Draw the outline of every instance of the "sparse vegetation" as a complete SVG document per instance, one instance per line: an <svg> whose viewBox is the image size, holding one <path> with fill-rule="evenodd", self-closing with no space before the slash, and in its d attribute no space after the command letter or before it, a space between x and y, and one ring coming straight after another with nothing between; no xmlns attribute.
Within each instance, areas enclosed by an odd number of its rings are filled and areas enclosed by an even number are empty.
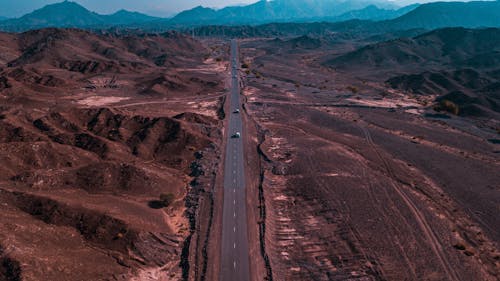
<svg viewBox="0 0 500 281"><path fill-rule="evenodd" d="M359 91L359 89L357 87L353 86L348 86L347 89L348 90L352 92L353 94L357 94Z"/></svg>
<svg viewBox="0 0 500 281"><path fill-rule="evenodd" d="M445 99L444 99L434 106L434 109L437 111L445 111L451 113L455 115L458 115L460 111L459 108L459 106L453 102Z"/></svg>
<svg viewBox="0 0 500 281"><path fill-rule="evenodd" d="M162 193L159 198L161 200L159 200L161 204L163 207L167 207L174 202L175 198L175 195L171 193Z"/></svg>

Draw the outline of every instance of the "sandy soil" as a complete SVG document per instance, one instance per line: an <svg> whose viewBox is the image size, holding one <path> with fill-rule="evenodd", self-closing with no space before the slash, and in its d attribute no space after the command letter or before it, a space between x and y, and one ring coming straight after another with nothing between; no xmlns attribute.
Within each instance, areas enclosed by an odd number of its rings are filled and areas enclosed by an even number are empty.
<svg viewBox="0 0 500 281"><path fill-rule="evenodd" d="M126 100L130 99L126 97L99 97L95 96L97 97L89 97L78 101L78 104L86 106L97 107L103 106L107 106L111 104L118 103L125 100Z"/></svg>

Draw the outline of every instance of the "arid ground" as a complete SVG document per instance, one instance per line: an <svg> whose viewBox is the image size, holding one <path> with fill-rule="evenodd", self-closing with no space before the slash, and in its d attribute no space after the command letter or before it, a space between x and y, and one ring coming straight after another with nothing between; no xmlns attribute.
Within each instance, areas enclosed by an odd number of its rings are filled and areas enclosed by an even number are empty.
<svg viewBox="0 0 500 281"><path fill-rule="evenodd" d="M249 194L260 194L260 206L248 205L261 211L253 218L259 224L263 259L267 268L267 278L274 280L499 280L500 206L498 124L498 110L489 108L471 118L435 111L441 93L435 90L417 94L391 87L385 80L392 78L390 72L406 73L415 69L413 65L407 66L402 60L393 63L401 69L386 67L370 68L368 58L377 61L374 55L360 55L351 42L327 42L305 36L291 39L249 39L242 43L243 70L246 74L244 93L250 153L259 154L260 180ZM390 61L394 48L383 55ZM336 67L337 60L352 68ZM494 90L498 102L498 87ZM359 57L359 64L352 62Z"/></svg>
<svg viewBox="0 0 500 281"><path fill-rule="evenodd" d="M197 262L201 264L206 237L198 234L206 233L211 217L213 181L218 166L224 111L227 46L212 42L201 43L179 34L117 36L105 34L98 35L78 30L46 29L19 34L1 34L0 74L0 200L2 207L0 222L0 280L179 280L193 273Z"/></svg>
<svg viewBox="0 0 500 281"><path fill-rule="evenodd" d="M500 256L500 148L499 93L498 42L483 38L500 38L495 30L446 29L398 40L391 35L373 37L315 36L240 39L246 176L249 249L252 280L499 280ZM222 165L229 79L229 40L195 39L178 33L122 35L109 32L94 33L72 29L44 29L18 34L0 33L0 227L0 280L218 280L222 215ZM451 43L442 38L456 38Z"/></svg>

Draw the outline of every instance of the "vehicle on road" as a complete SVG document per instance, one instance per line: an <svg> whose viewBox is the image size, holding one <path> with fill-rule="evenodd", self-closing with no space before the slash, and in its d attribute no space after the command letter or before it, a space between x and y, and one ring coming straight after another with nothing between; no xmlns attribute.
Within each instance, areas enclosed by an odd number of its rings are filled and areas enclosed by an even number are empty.
<svg viewBox="0 0 500 281"><path fill-rule="evenodd" d="M232 138L240 138L241 137L241 133L240 132L236 132L236 133L232 135Z"/></svg>
<svg viewBox="0 0 500 281"><path fill-rule="evenodd" d="M238 109L236 109L232 112L235 114L239 114L240 112L240 110Z"/></svg>

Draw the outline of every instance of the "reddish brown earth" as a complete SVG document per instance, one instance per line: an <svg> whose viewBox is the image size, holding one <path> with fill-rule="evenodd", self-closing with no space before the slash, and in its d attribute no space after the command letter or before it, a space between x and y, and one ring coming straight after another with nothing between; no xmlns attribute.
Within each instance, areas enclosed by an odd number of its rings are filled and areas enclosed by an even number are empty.
<svg viewBox="0 0 500 281"><path fill-rule="evenodd" d="M352 43L327 43L303 37L291 41L259 39L242 42L242 59L247 65L244 91L249 143L257 142L258 146L254 153L260 155L260 186L253 187L250 194L261 194L259 206L249 205L261 217L257 222L260 228L261 256L266 262L268 280L498 280L500 264L500 221L498 215L500 203L499 146L491 139L498 139L498 133L489 126L496 124L494 119L473 119L435 113L432 108L435 96L415 95L392 89L385 81L391 77L378 72L378 79L368 78L367 73L340 71L325 66L325 62L351 51Z"/></svg>
<svg viewBox="0 0 500 281"><path fill-rule="evenodd" d="M218 167L223 111L226 63L220 62L226 52L225 47L209 42L205 44L175 33L121 36L110 34L99 35L77 30L46 29L19 34L0 34L0 202L2 209L0 220L0 280L171 280L192 279L206 271L206 249L208 228L211 221L212 197L214 174ZM173 202L164 209L159 202L160 194L173 194Z"/></svg>
<svg viewBox="0 0 500 281"><path fill-rule="evenodd" d="M439 57L434 53L418 53L418 60L406 53L418 39L383 42L380 55L377 48L356 49L367 42L343 36L339 39L307 37L245 40L241 45L243 82L246 156L248 228L253 280L499 280L500 211L498 109L498 68L487 64L473 52L459 50L461 65L446 57L446 68L427 66L428 56ZM179 34L139 35L96 34L77 30L44 29L15 35L0 33L0 202L3 214L0 218L0 280L217 280L223 193L219 193L222 154L226 91L228 45L215 39L200 42ZM455 116L443 109L442 99L454 102L461 110ZM399 63L392 65L362 67L365 53L376 62ZM158 200L161 194L172 194L174 201L163 209ZM430 34L433 42L439 42L439 32ZM485 56L496 58L496 49Z"/></svg>

